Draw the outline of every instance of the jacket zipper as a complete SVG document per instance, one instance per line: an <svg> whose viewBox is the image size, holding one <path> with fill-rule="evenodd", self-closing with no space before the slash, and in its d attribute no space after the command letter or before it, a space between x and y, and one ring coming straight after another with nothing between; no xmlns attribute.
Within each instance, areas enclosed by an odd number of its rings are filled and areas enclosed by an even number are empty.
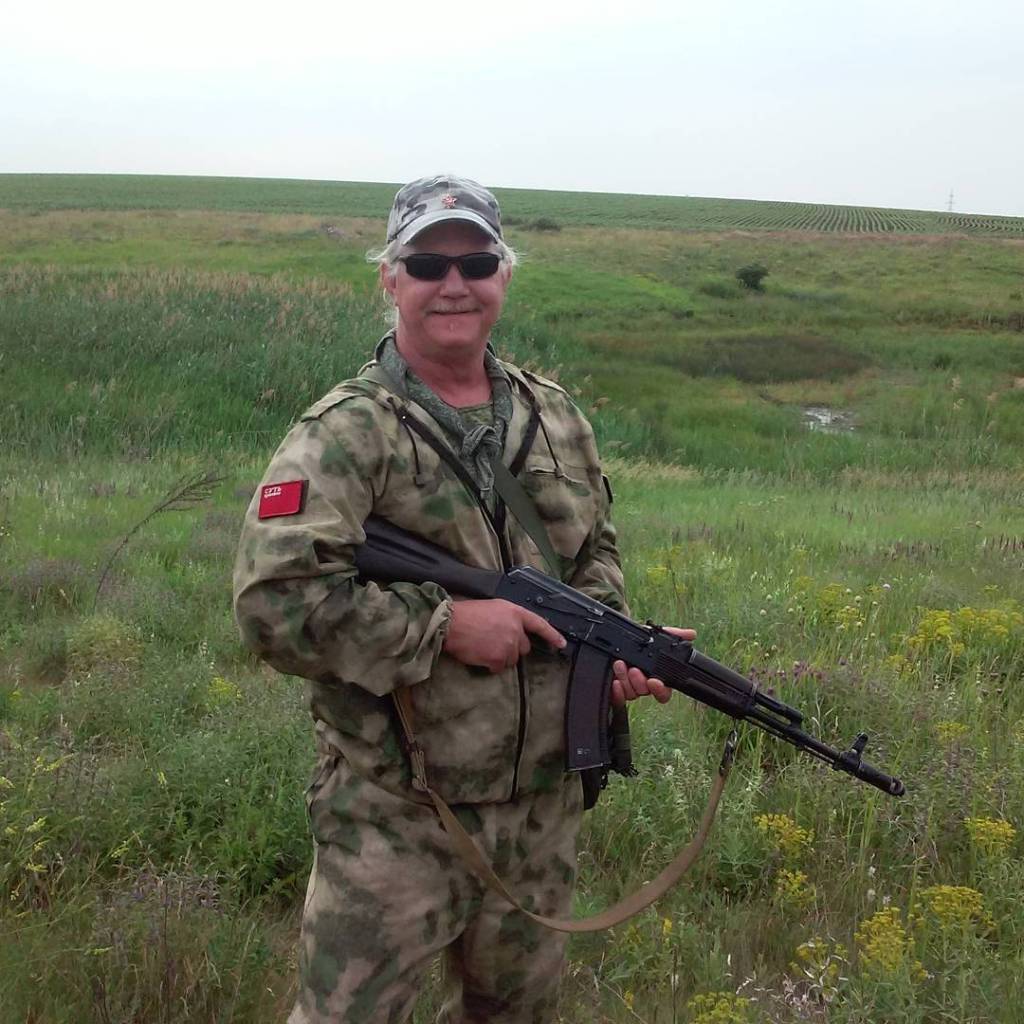
<svg viewBox="0 0 1024 1024"><path fill-rule="evenodd" d="M519 775L525 744L527 716L527 693L522 660L521 657L515 664L518 689L519 705L518 727L511 788L510 799L517 799L519 792ZM512 563L508 533L507 518L503 516L502 528L499 537L499 546L504 572L512 568Z"/></svg>
<svg viewBox="0 0 1024 1024"><path fill-rule="evenodd" d="M513 567L508 532L507 511L501 502L496 508L496 516L492 516L478 492L463 479L464 471L453 452L423 424L412 416L409 412L392 401L392 409L407 431L415 449L412 433L414 429L435 451L437 455L453 469L462 483L477 500L481 513L496 539L503 571L507 572ZM526 684L521 659L516 664L516 671L519 701L519 716L510 799L516 799L519 791L519 772L524 751L526 734L527 700ZM532 444L533 436L531 432L528 445L524 445L524 451Z"/></svg>

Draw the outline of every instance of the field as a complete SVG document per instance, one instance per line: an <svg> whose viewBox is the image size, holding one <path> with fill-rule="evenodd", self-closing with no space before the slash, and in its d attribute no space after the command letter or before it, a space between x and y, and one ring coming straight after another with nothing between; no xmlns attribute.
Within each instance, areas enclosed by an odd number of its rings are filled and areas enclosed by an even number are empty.
<svg viewBox="0 0 1024 1024"><path fill-rule="evenodd" d="M503 192L512 244L524 253L496 341L503 353L561 379L591 416L606 454L634 615L698 628L698 645L805 711L808 728L834 746L869 732L868 759L906 779L908 795L896 802L745 730L714 834L691 876L655 908L615 931L573 940L560 1019L725 1024L1018 1022L1024 986L1021 830L1024 815L1024 277L1024 221L953 227L944 215L702 200ZM240 648L230 613L230 569L242 511L289 420L362 361L384 326L364 251L379 242L392 187L308 182L0 176L0 885L0 1022L281 1021L291 1000L297 921L310 855L301 797L313 760L300 683L264 669ZM583 834L578 912L595 911L653 875L693 833L728 727L723 718L680 699L635 711L639 780L613 784ZM182 481L217 477L174 508L146 518ZM762 291L743 287L735 273L754 264L767 269ZM435 992L426 989L415 1020L431 1020Z"/></svg>
<svg viewBox="0 0 1024 1024"><path fill-rule="evenodd" d="M504 189L495 189L508 224L549 229L551 225L711 231L747 230L764 231L794 230L824 232L1024 237L1024 218L926 211L727 199ZM169 210L190 209L366 218L376 218L388 207L399 185L378 183L153 176L0 174L0 208L35 212L85 208L96 210Z"/></svg>

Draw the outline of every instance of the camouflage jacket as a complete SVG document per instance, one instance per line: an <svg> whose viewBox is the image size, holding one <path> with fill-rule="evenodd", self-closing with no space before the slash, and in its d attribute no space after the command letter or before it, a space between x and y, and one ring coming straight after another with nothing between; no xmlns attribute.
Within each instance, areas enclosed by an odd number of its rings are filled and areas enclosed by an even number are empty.
<svg viewBox="0 0 1024 1024"><path fill-rule="evenodd" d="M516 667L497 674L461 664L441 650L451 613L451 597L436 585L359 583L353 563L353 548L364 540L363 522L372 513L440 545L467 564L489 569L503 569L499 537L476 499L435 451L398 418L403 409L441 439L444 431L423 409L362 376L343 382L303 414L277 450L246 514L234 575L235 611L244 642L279 671L307 678L310 707L321 743L338 750L358 773L397 793L410 794L410 774L390 693L397 687L411 688L417 738L424 751L430 783L449 803L506 801L521 793L548 791L561 787L564 769L564 709L568 668L554 653L531 651ZM505 446L506 465L522 447L534 399L542 421L519 474L564 565L564 581L616 608L623 608L623 581L609 513L610 493L602 477L592 428L559 385L503 363L512 383L514 409ZM259 518L260 497L265 486L304 480L302 506L295 513ZM510 562L545 568L541 554L511 514L502 528Z"/></svg>

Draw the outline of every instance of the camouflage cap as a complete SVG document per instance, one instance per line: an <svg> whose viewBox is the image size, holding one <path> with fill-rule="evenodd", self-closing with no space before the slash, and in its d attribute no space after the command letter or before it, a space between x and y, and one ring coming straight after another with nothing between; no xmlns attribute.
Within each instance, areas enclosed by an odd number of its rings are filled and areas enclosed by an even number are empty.
<svg viewBox="0 0 1024 1024"><path fill-rule="evenodd" d="M387 242L398 240L403 244L410 242L420 233L433 225L444 221L461 220L475 224L482 229L496 242L502 239L499 204L491 192L473 180L454 176L437 176L418 179L402 187L397 193L388 219Z"/></svg>

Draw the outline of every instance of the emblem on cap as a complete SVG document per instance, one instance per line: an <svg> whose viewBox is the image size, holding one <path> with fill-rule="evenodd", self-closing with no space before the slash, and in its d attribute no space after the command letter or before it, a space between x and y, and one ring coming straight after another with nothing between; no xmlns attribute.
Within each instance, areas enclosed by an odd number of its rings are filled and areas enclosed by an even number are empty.
<svg viewBox="0 0 1024 1024"><path fill-rule="evenodd" d="M457 198L449 193L441 197L441 201L444 207L450 209L454 207L457 202Z"/></svg>

